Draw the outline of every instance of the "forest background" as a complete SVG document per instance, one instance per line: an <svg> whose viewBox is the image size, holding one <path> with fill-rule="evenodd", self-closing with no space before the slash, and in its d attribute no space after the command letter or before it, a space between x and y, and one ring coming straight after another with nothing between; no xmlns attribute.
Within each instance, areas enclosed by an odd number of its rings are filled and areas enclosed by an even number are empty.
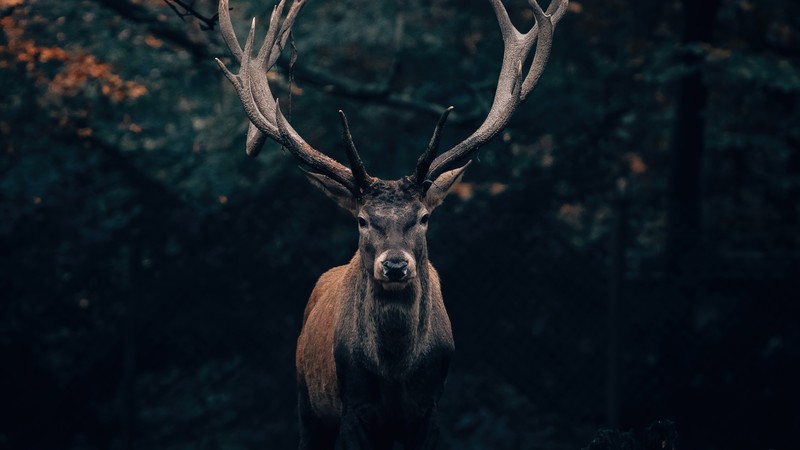
<svg viewBox="0 0 800 450"><path fill-rule="evenodd" d="M800 425L800 334L798 305L800 234L800 3L790 0L574 0L557 29L553 54L539 86L502 135L484 148L456 191L434 215L429 235L430 257L440 271L458 352L441 403L444 449L578 449L588 444L601 427L638 433L655 420L673 420L681 448L793 448ZM307 184L292 157L271 142L255 160L244 155L246 121L236 95L212 59L229 57L217 29L214 0L0 0L0 449L101 449L294 448L297 442L293 353L306 297L322 271L348 261L357 246L355 221ZM337 110L344 110L370 173L393 179L410 173L444 107L455 105L442 147L461 140L477 127L488 109L499 69L502 42L487 0L310 0L295 26L296 63L290 68L288 51L272 78L293 124L313 145L342 160ZM252 16L265 25L271 2L235 0L231 12L240 37ZM506 0L513 21L523 28L533 21L526 0Z"/></svg>

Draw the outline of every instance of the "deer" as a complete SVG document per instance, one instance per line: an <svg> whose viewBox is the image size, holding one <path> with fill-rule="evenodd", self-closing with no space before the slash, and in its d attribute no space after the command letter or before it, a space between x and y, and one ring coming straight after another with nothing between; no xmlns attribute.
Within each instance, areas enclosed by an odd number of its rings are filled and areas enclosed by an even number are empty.
<svg viewBox="0 0 800 450"><path fill-rule="evenodd" d="M277 62L305 0L295 0L284 17L285 0L274 6L264 40L257 54L253 55L255 17L242 50L231 23L228 0L220 0L218 13L221 35L241 69L234 75L219 58L216 63L234 87L249 121L245 153L256 156L268 138L278 143L299 161L309 181L355 217L359 239L357 252L347 264L330 269L319 278L308 299L296 350L297 392L301 450L334 449L366 449L389 450L397 443L409 450L434 449L438 442L437 407L455 348L451 325L443 300L439 277L428 256L426 234L430 216L465 172L475 152L505 128L513 114L538 83L549 58L555 26L567 11L568 0L552 0L545 12L535 0L529 0L535 23L523 34L512 23L501 0L490 0L504 43L502 64L492 105L483 123L468 137L442 154L438 154L441 131L453 107L444 110L412 174L397 180L384 180L368 174L355 146L345 114L338 111L349 168L309 145L288 122L269 86L267 74Z"/></svg>

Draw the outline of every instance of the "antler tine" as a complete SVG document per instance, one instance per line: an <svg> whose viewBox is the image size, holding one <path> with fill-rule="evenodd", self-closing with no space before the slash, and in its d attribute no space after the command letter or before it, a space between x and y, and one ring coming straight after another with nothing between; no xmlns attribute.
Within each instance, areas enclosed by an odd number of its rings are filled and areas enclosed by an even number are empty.
<svg viewBox="0 0 800 450"><path fill-rule="evenodd" d="M221 33L227 45L237 62L241 63L242 54L242 50L235 35L229 12L229 0L219 0L218 15Z"/></svg>
<svg viewBox="0 0 800 450"><path fill-rule="evenodd" d="M530 36L531 45L534 40L538 41L533 62L522 86L521 100L524 101L537 84L543 72L550 54L555 25L561 18L567 10L568 1L551 1L546 13L541 10L536 0L528 0L533 7L536 24L525 36Z"/></svg>
<svg viewBox="0 0 800 450"><path fill-rule="evenodd" d="M236 90L243 107L250 121L247 140L247 154L253 156L258 153L268 137L285 147L301 162L314 170L335 180L353 192L357 192L352 173L348 168L318 151L305 142L282 115L277 101L270 90L267 74L277 60L291 32L291 28L299 12L305 4L305 0L295 0L281 25L280 21L286 0L281 0L273 10L266 35L257 55L253 58L252 49L255 27L255 18L252 22L243 51L234 33L228 9L228 0L220 0L219 9L220 26L224 38L235 59L240 62L239 74L232 74L219 59L215 60Z"/></svg>
<svg viewBox="0 0 800 450"><path fill-rule="evenodd" d="M282 0L274 7L270 17L269 26L263 42L256 59L255 65L264 67L264 73L268 72L274 64L280 54L282 47L277 46L275 41L278 35L277 28L286 0ZM260 131L254 123L250 122L248 126L246 145L246 152L248 156L254 157L258 155L265 144L267 136L264 132ZM263 103L269 106L272 99L272 95L268 88L268 83L257 83L253 85L256 105ZM269 108L261 112L269 119L273 119L273 110ZM299 10L290 8L290 12ZM274 54L274 60L271 59Z"/></svg>
<svg viewBox="0 0 800 450"><path fill-rule="evenodd" d="M267 35L260 51L259 61L263 61L264 71L269 71L276 63L291 33L291 28L299 12L305 4L305 0L298 0L293 3L286 17L280 27L280 31L273 33L272 30L277 30L277 23L282 13L285 1L282 0L273 11L270 21L270 31ZM267 136L262 132L251 122L248 127L246 146L246 151L248 156L255 157L261 150L266 140ZM269 52L265 51L270 48Z"/></svg>
<svg viewBox="0 0 800 450"><path fill-rule="evenodd" d="M441 132L446 121L450 113L454 108L453 106L449 106L442 114L438 122L428 146L425 152L420 157L418 160L416 169L412 179L417 184L422 184L426 178L431 164L436 156L437 155Z"/></svg>
<svg viewBox="0 0 800 450"><path fill-rule="evenodd" d="M268 70L272 67L266 67L269 55L275 52L275 43L278 33L278 26L285 4L285 0L281 0L278 4L273 7L273 10L270 16L269 24L261 47L256 58L259 62L265 65L264 69ZM278 53L281 49L277 49Z"/></svg>
<svg viewBox="0 0 800 450"><path fill-rule="evenodd" d="M347 119L343 111L339 110L340 117L343 131L343 139L355 184L357 188L362 189L366 187L371 183L372 179L368 174L358 153L351 135Z"/></svg>
<svg viewBox="0 0 800 450"><path fill-rule="evenodd" d="M244 52L240 46L232 26L229 11L228 0L220 0L218 12L221 30L226 43L234 57L241 64L240 74L236 75L232 74L218 58L217 63L234 86L251 123L249 124L246 145L246 151L249 156L256 156L264 145L267 136L279 141L279 135L274 118L274 109L270 114L270 108L260 112L257 101L265 101L267 105L275 104L266 79L266 67L264 73L264 83L251 83L251 76L252 40L254 35L255 19L253 19ZM270 22L270 28L274 28L276 16L274 9ZM261 50L255 61L265 58ZM254 99L253 85L255 88L255 95L259 100ZM264 41L269 41L270 31ZM283 6L283 0L279 6Z"/></svg>
<svg viewBox="0 0 800 450"><path fill-rule="evenodd" d="M295 0L285 18L277 35L277 41L275 44L278 48L278 50L272 53L267 63L268 67L272 67L280 56L280 52L285 46L291 34L291 30L297 16L305 4L307 0Z"/></svg>
<svg viewBox="0 0 800 450"><path fill-rule="evenodd" d="M537 23L526 33L520 33L511 22L501 0L490 0L499 25L504 44L503 60L494 99L488 115L479 128L463 141L438 157L431 164L426 179L434 180L441 174L467 159L483 145L490 140L505 127L518 106L526 99L539 80L547 62L552 44L552 38L555 26L567 10L568 0L552 0L546 12L542 11L536 0L529 0ZM522 69L534 44L536 43L536 51L527 73L523 76Z"/></svg>
<svg viewBox="0 0 800 450"><path fill-rule="evenodd" d="M280 134L285 141L290 143L287 147L302 163L320 173L330 177L344 186L354 194L359 194L358 186L354 183L354 179L351 171L336 161L324 154L315 150L301 138L289 123L281 112L279 102L275 101L276 109L275 113Z"/></svg>
<svg viewBox="0 0 800 450"><path fill-rule="evenodd" d="M296 0L292 5L277 34L273 38L268 34L262 47L261 52L270 47L271 50L263 58L265 71L269 71L276 63L291 33L291 28L299 12L305 4L305 0ZM248 131L246 145L246 151L249 156L253 157L260 153L266 140L267 136L263 133L251 122L248 127ZM270 22L270 29L274 29L284 7L284 0L282 0L273 12Z"/></svg>

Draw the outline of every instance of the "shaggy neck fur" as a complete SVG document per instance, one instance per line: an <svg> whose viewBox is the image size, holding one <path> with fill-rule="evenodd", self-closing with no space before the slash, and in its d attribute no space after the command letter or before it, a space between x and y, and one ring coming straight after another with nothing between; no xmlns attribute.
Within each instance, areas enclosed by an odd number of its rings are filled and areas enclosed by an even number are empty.
<svg viewBox="0 0 800 450"><path fill-rule="evenodd" d="M356 308L357 314L357 333L364 339L361 350L369 365L378 373L385 377L393 379L401 379L416 367L422 351L430 339L430 313L431 303L428 297L428 263L426 258L419 261L417 277L411 281L405 289L398 291L387 291L371 277L362 272L360 299L355 299L361 306Z"/></svg>

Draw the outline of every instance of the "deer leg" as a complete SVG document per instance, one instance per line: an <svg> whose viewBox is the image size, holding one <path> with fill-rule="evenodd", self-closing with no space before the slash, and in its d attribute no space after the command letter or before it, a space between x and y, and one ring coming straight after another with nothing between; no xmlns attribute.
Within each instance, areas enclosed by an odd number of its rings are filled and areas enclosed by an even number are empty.
<svg viewBox="0 0 800 450"><path fill-rule="evenodd" d="M337 434L337 430L321 420L312 409L306 388L302 384L298 388L298 408L300 435L299 450L334 450Z"/></svg>
<svg viewBox="0 0 800 450"><path fill-rule="evenodd" d="M336 450L391 450L393 442L392 438L381 419L380 411L376 405L368 404L362 404L351 408L347 408L342 418Z"/></svg>
<svg viewBox="0 0 800 450"><path fill-rule="evenodd" d="M407 417L404 434L405 438L403 443L406 450L430 450L435 449L438 443L440 429L437 414L437 404L441 394L448 370L452 353L452 349L433 352L429 358L411 378L413 382L407 387L406 403L414 406Z"/></svg>
<svg viewBox="0 0 800 450"><path fill-rule="evenodd" d="M438 443L439 433L439 425L436 414L436 408L434 407L421 419L410 426L405 434L407 437L403 443L406 450L431 450L435 449Z"/></svg>

